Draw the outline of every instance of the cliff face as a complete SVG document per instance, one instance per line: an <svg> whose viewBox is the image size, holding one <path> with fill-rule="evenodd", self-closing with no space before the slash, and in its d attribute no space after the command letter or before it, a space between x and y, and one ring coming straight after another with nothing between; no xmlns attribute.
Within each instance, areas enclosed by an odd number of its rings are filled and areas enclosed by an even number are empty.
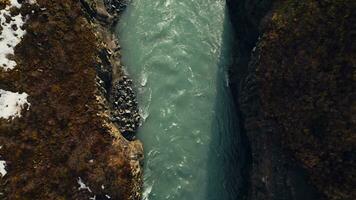
<svg viewBox="0 0 356 200"><path fill-rule="evenodd" d="M123 74L120 70L119 48L110 29L117 19L115 10L107 10L103 1L39 0L35 1L19 1L23 5L19 8L11 8L11 16L21 16L26 21L23 27L17 27L26 31L20 42L14 49L14 54L6 56L17 63L13 69L0 68L0 89L28 94L27 103L20 115L10 118L0 118L0 158L6 162L6 172L0 180L1 199L85 199L93 198L100 199L140 199L142 147L141 143L136 140L129 141L123 137L119 130L120 126L112 122L112 106L109 102L112 90L120 89L111 86L113 72L119 81ZM7 9L12 1L0 1L1 9Z"/></svg>
<svg viewBox="0 0 356 200"><path fill-rule="evenodd" d="M331 199L350 200L356 198L356 194L353 188L356 184L355 155L356 139L355 135L354 72L356 64L355 46L356 2L351 0L325 1L304 1L290 0L286 1L228 0L230 15L235 29L236 39L234 64L231 69L231 88L235 95L244 124L243 130L250 148L250 165L246 167L246 179L248 183L245 195L246 199Z"/></svg>

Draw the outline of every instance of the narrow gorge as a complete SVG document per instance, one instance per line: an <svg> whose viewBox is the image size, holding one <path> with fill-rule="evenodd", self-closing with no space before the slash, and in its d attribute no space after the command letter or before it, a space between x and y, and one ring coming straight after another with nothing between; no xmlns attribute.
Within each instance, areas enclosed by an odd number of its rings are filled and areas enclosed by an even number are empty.
<svg viewBox="0 0 356 200"><path fill-rule="evenodd" d="M242 153L237 150L239 142L237 120L234 110L234 105L228 85L228 68L232 60L231 47L232 39L232 31L225 3L219 0L199 1L176 1L168 0L160 1L136 0L131 3L124 13L117 28L121 46L122 60L129 75L133 78L143 119L143 123L138 133L138 137L143 141L145 148L144 184L143 199L147 200L174 199L192 199L199 200L236 199L240 176L238 168Z"/></svg>
<svg viewBox="0 0 356 200"><path fill-rule="evenodd" d="M355 76L356 56L356 0L89 0L0 0L0 199L9 200L248 200L356 200Z"/></svg>

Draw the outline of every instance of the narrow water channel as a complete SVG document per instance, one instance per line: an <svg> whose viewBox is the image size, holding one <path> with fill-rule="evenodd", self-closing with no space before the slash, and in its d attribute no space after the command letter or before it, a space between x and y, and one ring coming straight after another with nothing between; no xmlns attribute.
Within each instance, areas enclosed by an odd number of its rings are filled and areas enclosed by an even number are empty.
<svg viewBox="0 0 356 200"><path fill-rule="evenodd" d="M227 67L230 62L230 47L232 36L224 0L132 0L130 4L120 20L117 30L122 48L123 62L128 72L134 81L141 113L144 120L137 136L143 141L145 150L144 185L143 198L147 200L214 200L236 199L239 176L238 164L239 156L235 148L238 142L238 131L237 122L227 81Z"/></svg>

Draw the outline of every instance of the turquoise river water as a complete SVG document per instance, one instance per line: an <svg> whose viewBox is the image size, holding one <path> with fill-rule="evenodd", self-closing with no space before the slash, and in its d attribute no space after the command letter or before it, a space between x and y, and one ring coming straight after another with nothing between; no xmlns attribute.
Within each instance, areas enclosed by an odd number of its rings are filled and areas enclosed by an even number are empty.
<svg viewBox="0 0 356 200"><path fill-rule="evenodd" d="M134 80L141 114L145 118L137 136L143 141L145 150L144 183L143 200L215 200L236 199L238 187L238 173L237 164L238 156L234 148L237 144L237 120L229 91L227 79L227 67L231 59L230 51L232 35L224 0L132 0L122 17L117 29L122 49L123 62L127 71Z"/></svg>

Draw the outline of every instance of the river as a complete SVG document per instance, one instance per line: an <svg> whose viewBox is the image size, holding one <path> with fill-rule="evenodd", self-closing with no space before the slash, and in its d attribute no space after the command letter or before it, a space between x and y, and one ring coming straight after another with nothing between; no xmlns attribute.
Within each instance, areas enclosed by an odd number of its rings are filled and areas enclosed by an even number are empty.
<svg viewBox="0 0 356 200"><path fill-rule="evenodd" d="M145 150L144 183L143 200L215 200L236 199L239 186L239 154L236 148L238 144L238 121L228 86L227 69L231 59L232 31L227 15L225 0L133 0L128 7L121 18L117 30L122 50L122 60L129 75L133 78L141 113L144 120L142 125L138 132L138 137L143 141Z"/></svg>

